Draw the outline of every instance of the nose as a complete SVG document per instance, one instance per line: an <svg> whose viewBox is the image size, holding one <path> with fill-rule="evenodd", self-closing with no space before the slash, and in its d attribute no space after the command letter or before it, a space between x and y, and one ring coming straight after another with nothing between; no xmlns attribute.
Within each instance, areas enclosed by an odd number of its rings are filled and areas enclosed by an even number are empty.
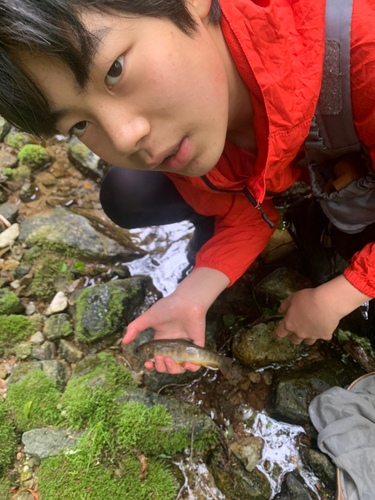
<svg viewBox="0 0 375 500"><path fill-rule="evenodd" d="M120 108L121 109L113 109L110 111L107 109L100 121L105 132L114 149L121 154L130 155L141 149L142 145L142 140L150 133L150 125L147 119L137 113L129 113Z"/></svg>

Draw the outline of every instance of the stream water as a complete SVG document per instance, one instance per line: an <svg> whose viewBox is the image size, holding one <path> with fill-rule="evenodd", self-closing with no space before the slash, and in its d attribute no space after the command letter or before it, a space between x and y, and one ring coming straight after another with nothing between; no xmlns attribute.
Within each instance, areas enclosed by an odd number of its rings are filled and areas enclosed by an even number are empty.
<svg viewBox="0 0 375 500"><path fill-rule="evenodd" d="M262 457L257 466L260 471L268 478L272 491L271 499L280 491L281 483L285 474L296 469L305 481L310 490L316 494L316 498L320 498L316 485L319 479L306 469L299 457L298 445L298 437L306 433L302 427L277 421L269 417L264 411L258 412L254 410L248 405L244 404L238 410L241 415L239 419L244 421L244 431L255 436L261 437L264 441ZM187 221L160 227L156 226L140 229L130 230L135 243L148 252L146 256L128 264L131 274L147 274L151 277L156 288L165 296L173 292L177 285L183 271L188 265L186 254L186 249L194 229L193 225ZM175 463L183 474L185 482L178 495L178 500L231 500L215 486L214 479L204 463L200 461L192 460L188 453ZM197 404L202 404L201 398L195 398L195 384L185 387L185 392L190 390L191 398L186 398ZM206 387L210 386L215 375L207 378ZM251 426L247 427L246 422L251 422ZM227 429L231 424L227 420ZM206 384L203 379L203 389Z"/></svg>

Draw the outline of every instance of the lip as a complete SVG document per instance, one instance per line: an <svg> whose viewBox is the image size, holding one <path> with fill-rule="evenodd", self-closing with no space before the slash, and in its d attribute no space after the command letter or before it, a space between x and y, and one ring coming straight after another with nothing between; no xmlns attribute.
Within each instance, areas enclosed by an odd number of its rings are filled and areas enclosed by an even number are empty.
<svg viewBox="0 0 375 500"><path fill-rule="evenodd" d="M149 168L154 169L161 166L166 168L171 171L178 171L185 167L191 160L192 156L192 150L190 141L188 137L184 137L184 139L178 144L171 148L166 152L165 152L157 158ZM167 157L177 148L178 148L177 152L173 156Z"/></svg>

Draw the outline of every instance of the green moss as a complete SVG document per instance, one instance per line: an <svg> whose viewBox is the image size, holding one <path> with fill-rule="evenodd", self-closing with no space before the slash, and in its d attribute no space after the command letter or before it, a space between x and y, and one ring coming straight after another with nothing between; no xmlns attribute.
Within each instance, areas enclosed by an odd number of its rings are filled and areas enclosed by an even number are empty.
<svg viewBox="0 0 375 500"><path fill-rule="evenodd" d="M57 278L60 274L60 264L61 262L59 258L55 256L45 256L40 261L35 272L30 288L30 295L40 300L48 300L52 298L56 292L55 286L54 285Z"/></svg>
<svg viewBox="0 0 375 500"><path fill-rule="evenodd" d="M12 464L15 458L16 448L16 437L14 425L10 417L9 411L7 407L4 402L0 402L0 476L5 473Z"/></svg>
<svg viewBox="0 0 375 500"><path fill-rule="evenodd" d="M46 149L39 145L27 144L19 151L18 158L21 164L25 165L33 170L43 167L50 159L50 156L46 150Z"/></svg>
<svg viewBox="0 0 375 500"><path fill-rule="evenodd" d="M6 349L14 347L16 344L25 340L31 335L35 333L35 329L34 324L29 318L21 315L11 315L7 316L0 316L0 354L3 354Z"/></svg>
<svg viewBox="0 0 375 500"><path fill-rule="evenodd" d="M12 314L14 312L19 312L17 310L20 303L20 301L18 297L12 292L10 292L6 290L2 290L1 292L0 290L0 315Z"/></svg>
<svg viewBox="0 0 375 500"><path fill-rule="evenodd" d="M26 145L30 143L30 138L26 135L20 132L15 134L11 133L7 136L6 141L8 145L16 149L20 150Z"/></svg>
<svg viewBox="0 0 375 500"><path fill-rule="evenodd" d="M115 404L114 402L123 389L135 387L137 384L133 379L129 371L121 365L116 362L109 354L102 353L98 356L104 361L92 372L76 379L70 380L62 397L64 408L67 412L68 419L67 423L77 429L93 425L98 422L106 418L107 413L111 413Z"/></svg>
<svg viewBox="0 0 375 500"><path fill-rule="evenodd" d="M16 181L22 180L30 176L31 172L30 168L28 166L24 165L21 164L20 166L15 169L12 170L12 178L15 182Z"/></svg>
<svg viewBox="0 0 375 500"><path fill-rule="evenodd" d="M100 463L104 458L95 460L90 447L84 447L78 453L71 455L54 457L43 461L39 471L38 490L42 500L64 500L68 498L74 498L78 500L112 500L113 498L131 500L144 500L152 498L156 500L175 500L177 492L177 484L170 471L162 461L155 459L148 460L147 475L143 480L139 479L141 471L141 464L134 454L129 454L118 463L116 469L117 474L115 474L115 466L105 466Z"/></svg>
<svg viewBox="0 0 375 500"><path fill-rule="evenodd" d="M168 412L164 406L158 405L148 408L141 403L122 403L117 420L118 429L117 432L117 441L124 449L130 449L134 447L138 449L147 456L156 456L162 454L169 455L173 455L189 446L191 442L186 429L182 429L178 432L172 433L168 431L164 431L162 428L172 424L172 420Z"/></svg>
<svg viewBox="0 0 375 500"><path fill-rule="evenodd" d="M84 144L80 143L70 147L71 152L73 156L82 161L86 161L89 156L91 152Z"/></svg>
<svg viewBox="0 0 375 500"><path fill-rule="evenodd" d="M30 375L23 381L17 385L13 384L7 393L6 403L10 406L14 413L14 419L17 429L23 432L31 429L50 425L55 426L62 422L61 411L59 408L60 394L56 387L55 383L46 375L41 371L36 371Z"/></svg>
<svg viewBox="0 0 375 500"><path fill-rule="evenodd" d="M5 477L0 477L0 499L3 500L10 500L12 495L8 493L12 485L12 483Z"/></svg>

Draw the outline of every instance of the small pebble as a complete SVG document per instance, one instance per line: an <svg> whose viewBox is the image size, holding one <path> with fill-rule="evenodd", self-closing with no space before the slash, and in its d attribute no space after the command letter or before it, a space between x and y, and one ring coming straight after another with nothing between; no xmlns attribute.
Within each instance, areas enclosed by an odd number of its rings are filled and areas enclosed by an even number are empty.
<svg viewBox="0 0 375 500"><path fill-rule="evenodd" d="M34 314L36 311L35 303L33 302L29 302L26 307L26 315L30 316Z"/></svg>

